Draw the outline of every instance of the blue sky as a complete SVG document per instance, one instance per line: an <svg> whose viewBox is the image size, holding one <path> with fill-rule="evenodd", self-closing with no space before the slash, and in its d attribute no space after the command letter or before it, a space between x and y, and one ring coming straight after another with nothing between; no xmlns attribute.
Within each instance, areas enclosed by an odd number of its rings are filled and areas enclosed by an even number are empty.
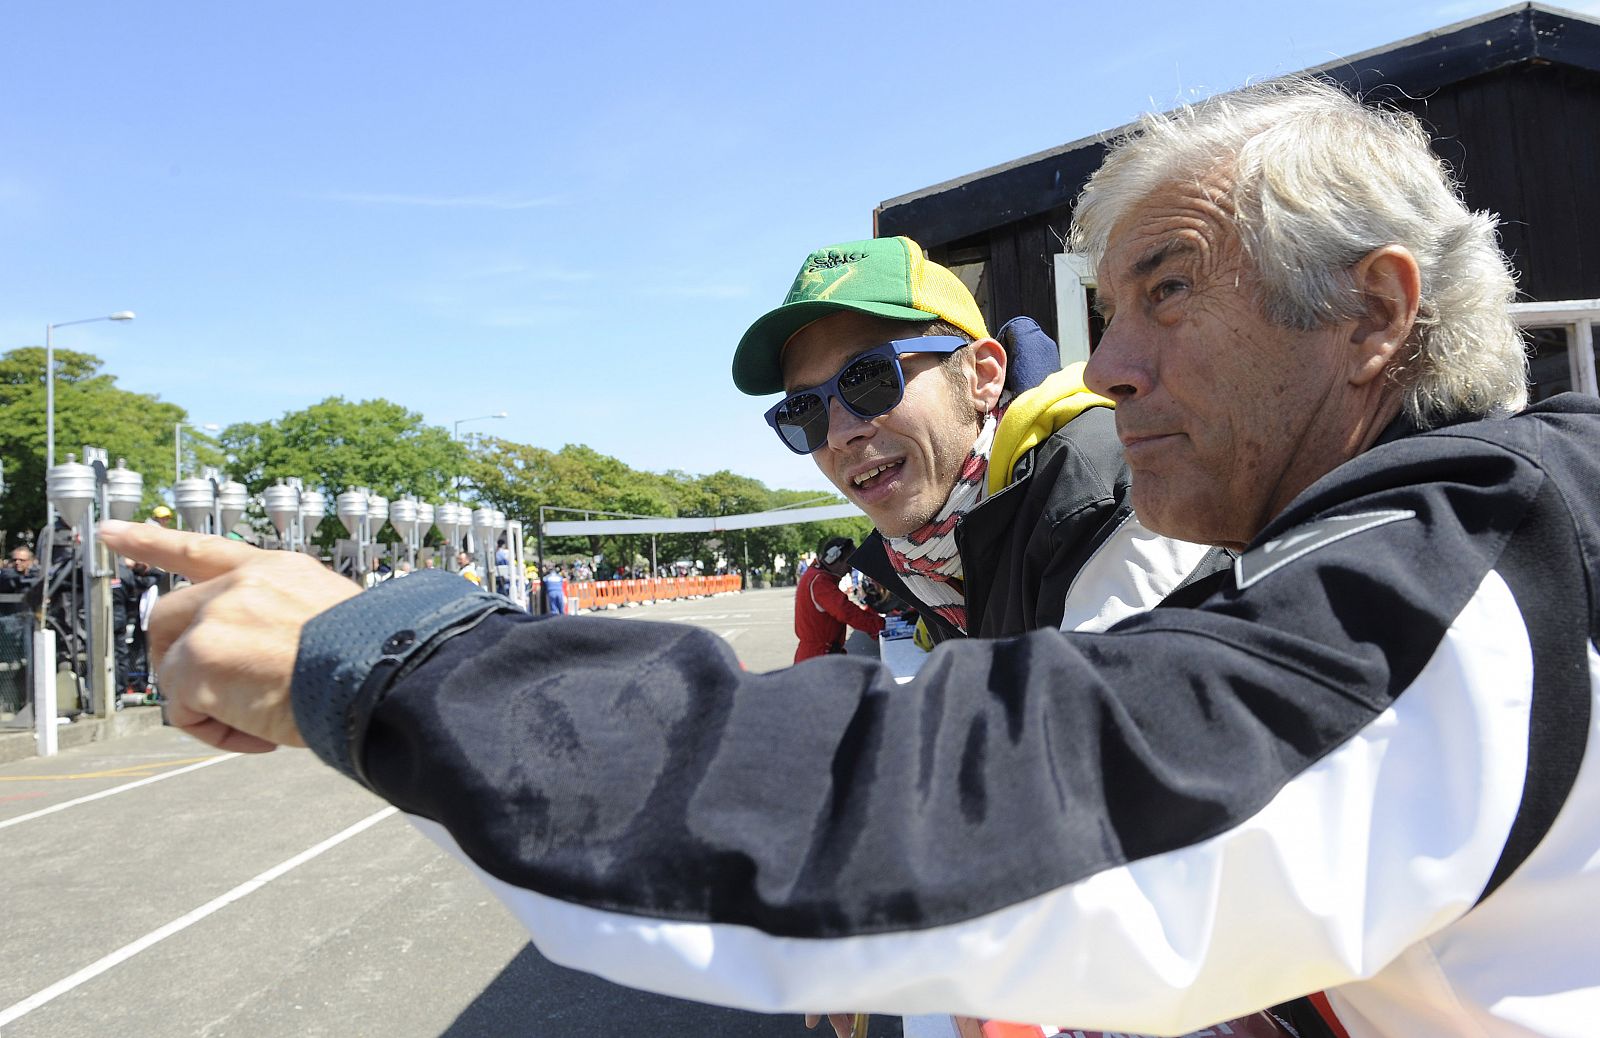
<svg viewBox="0 0 1600 1038"><path fill-rule="evenodd" d="M810 462L784 451L759 419L767 403L738 395L728 380L730 352L746 324L781 298L801 259L815 246L870 235L872 209L879 201L1127 122L1142 110L1326 62L1503 6L1493 2L1012 3L638 4L283 2L268 4L80 2L13 6L0 47L0 270L0 350L42 342L43 325L132 308L137 321L62 329L57 345L100 354L123 385L181 404L197 423L270 419L331 395L393 398L438 424L506 409L510 418L464 426L551 448L580 441L644 470L738 471L779 487L827 487ZM1567 6L1600 14L1599 0Z"/></svg>

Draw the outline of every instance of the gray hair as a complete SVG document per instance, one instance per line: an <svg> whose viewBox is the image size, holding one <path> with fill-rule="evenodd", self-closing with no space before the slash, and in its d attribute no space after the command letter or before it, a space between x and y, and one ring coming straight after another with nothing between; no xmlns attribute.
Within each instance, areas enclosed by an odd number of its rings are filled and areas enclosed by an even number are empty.
<svg viewBox="0 0 1600 1038"><path fill-rule="evenodd" d="M1514 276L1498 246L1494 214L1469 211L1450 172L1430 150L1428 134L1410 113L1366 106L1331 83L1305 77L1290 77L1250 86L1163 114L1144 115L1129 134L1111 143L1104 165L1088 180L1075 209L1070 246L1099 262L1114 227L1152 192L1175 181L1198 180L1220 170L1231 181L1226 199L1237 233L1260 278L1262 313L1278 325L1307 331L1357 317L1365 311L1353 279L1353 266L1375 249L1394 244L1410 250L1420 267L1421 294L1409 351L1390 372L1404 391L1407 416L1424 428L1455 418L1514 412L1527 404L1527 363L1522 337L1508 309L1515 296Z"/></svg>

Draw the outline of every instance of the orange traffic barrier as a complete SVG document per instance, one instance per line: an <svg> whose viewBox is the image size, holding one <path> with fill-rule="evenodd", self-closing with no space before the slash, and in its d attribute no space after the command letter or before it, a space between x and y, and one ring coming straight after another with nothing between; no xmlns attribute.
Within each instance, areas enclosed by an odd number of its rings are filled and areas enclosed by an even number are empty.
<svg viewBox="0 0 1600 1038"><path fill-rule="evenodd" d="M726 575L593 581L563 581L568 612L575 612L690 597L698 597L741 590L742 582L738 575Z"/></svg>

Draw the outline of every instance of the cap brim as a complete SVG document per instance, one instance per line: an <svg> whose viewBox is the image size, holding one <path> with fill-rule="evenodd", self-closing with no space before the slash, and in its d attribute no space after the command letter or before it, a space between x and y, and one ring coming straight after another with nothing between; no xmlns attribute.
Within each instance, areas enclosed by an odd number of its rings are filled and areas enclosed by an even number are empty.
<svg viewBox="0 0 1600 1038"><path fill-rule="evenodd" d="M894 320L925 322L939 320L938 315L906 306L887 303L838 300L804 300L780 306L764 315L751 325L739 342L732 365L734 385L745 394L755 396L775 394L784 391L780 359L783 347L793 335L806 325L836 312L853 311Z"/></svg>

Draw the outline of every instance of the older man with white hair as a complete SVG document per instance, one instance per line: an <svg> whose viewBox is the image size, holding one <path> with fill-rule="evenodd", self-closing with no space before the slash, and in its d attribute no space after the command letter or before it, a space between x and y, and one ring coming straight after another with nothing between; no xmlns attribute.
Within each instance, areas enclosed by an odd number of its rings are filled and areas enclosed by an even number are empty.
<svg viewBox="0 0 1600 1038"><path fill-rule="evenodd" d="M1507 310L1513 287L1489 217L1468 212L1416 123L1310 81L1265 84L1144 121L1090 182L1077 211L1076 241L1097 257L1109 325L1086 375L1091 388L1114 400L1140 518L1160 533L1238 548L1238 564L1099 634L1050 631L940 645L915 682L898 687L872 662L831 656L768 675L747 674L711 634L671 625L536 621L455 582L422 574L363 594L295 557L147 528L106 525L112 547L203 580L164 602L152 632L175 694L172 718L214 744L250 750L304 742L470 859L552 958L631 985L772 1012L826 1006L904 1013L946 1012L1171 1035L1316 992L1320 1029L1357 1038L1593 1034L1600 1015L1600 741L1596 708L1600 509L1600 401L1568 395L1526 408L1521 347Z"/></svg>

